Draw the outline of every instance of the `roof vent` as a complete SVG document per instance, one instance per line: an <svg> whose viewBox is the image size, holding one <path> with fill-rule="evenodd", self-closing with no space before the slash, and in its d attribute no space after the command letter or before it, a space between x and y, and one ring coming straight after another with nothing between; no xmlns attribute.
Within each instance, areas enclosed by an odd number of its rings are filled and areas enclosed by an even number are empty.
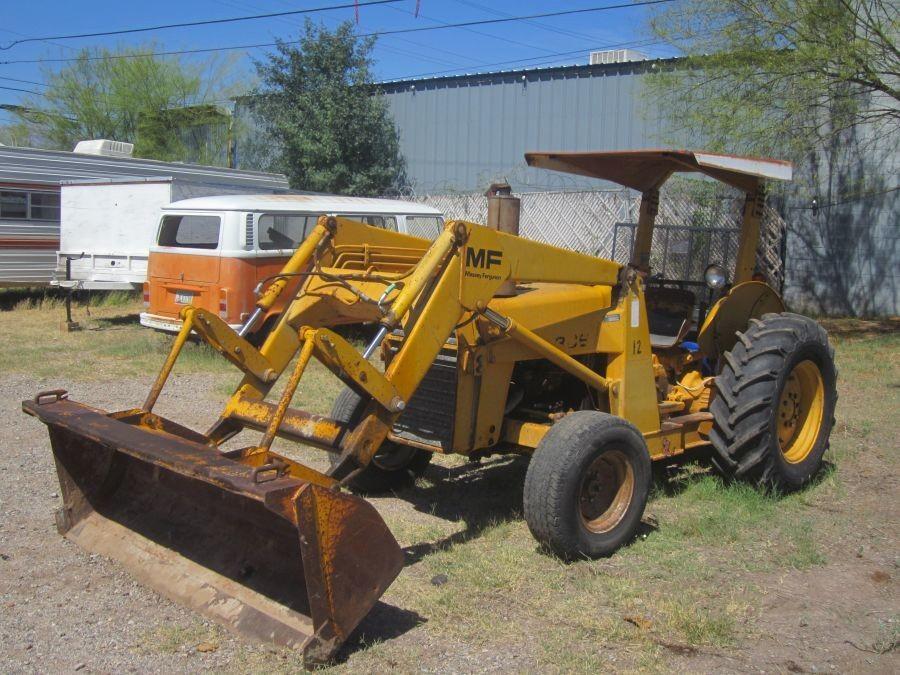
<svg viewBox="0 0 900 675"><path fill-rule="evenodd" d="M78 142L73 151L74 153L114 157L131 157L135 144L105 139L97 139L95 140L87 140Z"/></svg>
<svg viewBox="0 0 900 675"><path fill-rule="evenodd" d="M640 52L629 49L597 51L590 52L589 61L589 65L594 65L640 61L647 60L647 56Z"/></svg>

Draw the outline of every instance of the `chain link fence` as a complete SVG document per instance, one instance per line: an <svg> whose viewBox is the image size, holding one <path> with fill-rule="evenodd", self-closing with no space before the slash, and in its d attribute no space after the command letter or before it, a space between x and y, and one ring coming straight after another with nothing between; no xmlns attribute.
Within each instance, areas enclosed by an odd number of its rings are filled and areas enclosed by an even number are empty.
<svg viewBox="0 0 900 675"><path fill-rule="evenodd" d="M627 190L557 191L521 193L520 235L557 246L624 262L628 260L639 210L640 195ZM651 254L651 268L667 278L702 282L703 271L709 263L716 262L733 271L738 247L743 197L714 196L701 199L677 193L661 195ZM774 288L781 288L784 272L782 249L786 223L775 210L767 206L763 217L757 266ZM398 195L402 198L425 203L442 211L447 219L460 219L483 223L487 216L487 198L479 193Z"/></svg>

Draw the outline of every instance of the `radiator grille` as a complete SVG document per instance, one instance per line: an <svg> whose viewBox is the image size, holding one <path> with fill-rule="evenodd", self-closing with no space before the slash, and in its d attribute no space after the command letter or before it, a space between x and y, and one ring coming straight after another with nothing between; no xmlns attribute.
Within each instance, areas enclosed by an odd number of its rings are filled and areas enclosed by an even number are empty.
<svg viewBox="0 0 900 675"><path fill-rule="evenodd" d="M448 452L452 446L457 379L456 370L456 355L440 354L434 362L405 410L393 427L394 436L439 447Z"/></svg>

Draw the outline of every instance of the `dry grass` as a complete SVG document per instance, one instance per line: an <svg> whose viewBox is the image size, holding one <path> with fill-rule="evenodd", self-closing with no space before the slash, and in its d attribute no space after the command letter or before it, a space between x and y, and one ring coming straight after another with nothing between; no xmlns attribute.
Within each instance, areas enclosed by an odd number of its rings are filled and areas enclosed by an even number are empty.
<svg viewBox="0 0 900 675"><path fill-rule="evenodd" d="M537 548L521 516L522 481L526 465L523 459L495 458L476 468L458 457L439 457L418 484L398 496L373 499L406 552L408 564L377 609L343 652L335 671L411 671L426 667L441 669L446 654L510 670L573 671L669 669L673 656L729 651L767 629L758 623L759 580L763 575L813 569L830 562L834 542L848 536L854 526L846 508L858 519L877 506L864 499L859 473L897 475L896 432L900 370L898 333L836 331L840 400L829 466L811 487L789 496L766 495L742 484L724 484L700 463L683 466L657 479L647 513L647 527L638 539L610 559L564 564ZM94 308L81 333L59 333L60 306L22 307L0 316L0 370L69 380L124 375L152 376L167 350L169 338L136 326L136 304ZM322 368L312 368L298 395L299 405L325 413L341 385ZM205 348L192 344L178 366L186 371L221 374L218 390L225 397L234 382L231 367ZM245 672L292 671L300 667L296 653L278 652L277 657L250 650L232 668ZM897 619L886 620L875 640L879 652L893 651L897 641ZM162 641L177 648L197 637L174 635ZM456 661L451 669L467 670L467 661Z"/></svg>

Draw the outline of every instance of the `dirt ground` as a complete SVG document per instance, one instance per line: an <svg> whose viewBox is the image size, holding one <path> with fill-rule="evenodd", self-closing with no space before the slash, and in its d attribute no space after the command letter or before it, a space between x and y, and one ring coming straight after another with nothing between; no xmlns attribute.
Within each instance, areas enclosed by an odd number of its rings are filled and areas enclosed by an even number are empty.
<svg viewBox="0 0 900 675"><path fill-rule="evenodd" d="M408 561L400 576L339 655L332 669L338 672L539 672L602 671L631 672L900 672L897 644L900 627L897 440L900 403L900 337L896 331L835 326L840 398L828 466L814 486L783 498L723 483L698 463L675 468L658 476L640 539L607 560L564 564L537 549L520 514L524 461L494 457L475 467L455 458L440 458L414 488L372 500L403 547ZM243 641L134 582L115 562L84 552L57 534L52 514L61 502L45 426L21 413L21 402L43 389L66 387L74 399L111 411L140 405L167 338L133 326L133 306L96 308L81 334L58 333L58 306L0 311L0 578L0 672L296 672L303 668L296 653ZM235 378L229 369L198 351L176 375L158 405L159 412L202 431L215 416ZM337 384L316 380L300 393L308 406L324 410Z"/></svg>

